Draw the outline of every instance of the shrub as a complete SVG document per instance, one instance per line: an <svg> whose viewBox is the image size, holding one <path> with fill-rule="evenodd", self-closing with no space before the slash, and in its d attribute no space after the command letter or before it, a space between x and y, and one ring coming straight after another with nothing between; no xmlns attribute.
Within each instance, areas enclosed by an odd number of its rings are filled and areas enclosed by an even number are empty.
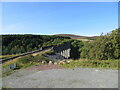
<svg viewBox="0 0 120 90"><path fill-rule="evenodd" d="M26 64L30 62L33 58L33 56L32 55L28 55L23 57L22 56L19 60L19 63Z"/></svg>

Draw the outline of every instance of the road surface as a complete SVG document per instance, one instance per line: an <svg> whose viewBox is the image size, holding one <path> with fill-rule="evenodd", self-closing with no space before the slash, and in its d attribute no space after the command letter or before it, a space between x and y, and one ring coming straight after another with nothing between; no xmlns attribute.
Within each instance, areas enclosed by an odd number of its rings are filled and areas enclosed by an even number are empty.
<svg viewBox="0 0 120 90"><path fill-rule="evenodd" d="M3 87L10 88L118 88L118 70L105 69L101 69L89 68L84 68L66 69L60 68L54 69L56 68L42 70L33 68L35 69L26 69L17 71L10 75L3 78Z"/></svg>

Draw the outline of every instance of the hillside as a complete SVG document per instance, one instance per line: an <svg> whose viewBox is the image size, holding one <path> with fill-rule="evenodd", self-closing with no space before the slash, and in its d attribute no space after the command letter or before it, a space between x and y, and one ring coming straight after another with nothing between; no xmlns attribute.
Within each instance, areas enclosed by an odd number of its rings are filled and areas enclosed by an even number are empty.
<svg viewBox="0 0 120 90"><path fill-rule="evenodd" d="M40 35L31 35L27 34L29 35L25 34L27 35L2 35L2 55L6 55L15 54L23 53L36 50L40 49L42 47L50 46L60 44L65 41L71 38L68 37L58 36Z"/></svg>
<svg viewBox="0 0 120 90"><path fill-rule="evenodd" d="M97 37L99 36L94 36L90 37L86 36L82 36L71 34L56 34L56 36L63 36L70 37L72 39L95 39Z"/></svg>

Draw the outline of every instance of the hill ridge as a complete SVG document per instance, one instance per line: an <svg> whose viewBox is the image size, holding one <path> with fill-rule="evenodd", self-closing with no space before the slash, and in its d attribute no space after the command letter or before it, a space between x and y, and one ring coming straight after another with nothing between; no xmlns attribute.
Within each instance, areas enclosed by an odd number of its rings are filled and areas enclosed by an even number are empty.
<svg viewBox="0 0 120 90"><path fill-rule="evenodd" d="M69 37L73 39L93 39L99 36L84 36L72 34L54 34L57 36L64 36Z"/></svg>

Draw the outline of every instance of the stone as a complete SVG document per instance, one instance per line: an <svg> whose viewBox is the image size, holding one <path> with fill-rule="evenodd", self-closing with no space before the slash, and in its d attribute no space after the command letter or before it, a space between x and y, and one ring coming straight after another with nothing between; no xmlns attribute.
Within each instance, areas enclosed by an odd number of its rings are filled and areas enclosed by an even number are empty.
<svg viewBox="0 0 120 90"><path fill-rule="evenodd" d="M57 62L54 62L55 65L57 65Z"/></svg>
<svg viewBox="0 0 120 90"><path fill-rule="evenodd" d="M53 64L52 60L51 62L50 60L48 64L50 65Z"/></svg>
<svg viewBox="0 0 120 90"><path fill-rule="evenodd" d="M42 61L42 64L47 64L47 61Z"/></svg>
<svg viewBox="0 0 120 90"><path fill-rule="evenodd" d="M60 61L59 64L66 64L66 62L64 61Z"/></svg>
<svg viewBox="0 0 120 90"><path fill-rule="evenodd" d="M73 61L71 60L67 60L66 61L68 64Z"/></svg>
<svg viewBox="0 0 120 90"><path fill-rule="evenodd" d="M69 58L70 56L70 52L71 48L70 47L70 43L66 43L58 45L57 45L52 48L52 50L56 53L58 53L62 56L66 58Z"/></svg>
<svg viewBox="0 0 120 90"><path fill-rule="evenodd" d="M69 64L71 61L67 60L66 62Z"/></svg>

